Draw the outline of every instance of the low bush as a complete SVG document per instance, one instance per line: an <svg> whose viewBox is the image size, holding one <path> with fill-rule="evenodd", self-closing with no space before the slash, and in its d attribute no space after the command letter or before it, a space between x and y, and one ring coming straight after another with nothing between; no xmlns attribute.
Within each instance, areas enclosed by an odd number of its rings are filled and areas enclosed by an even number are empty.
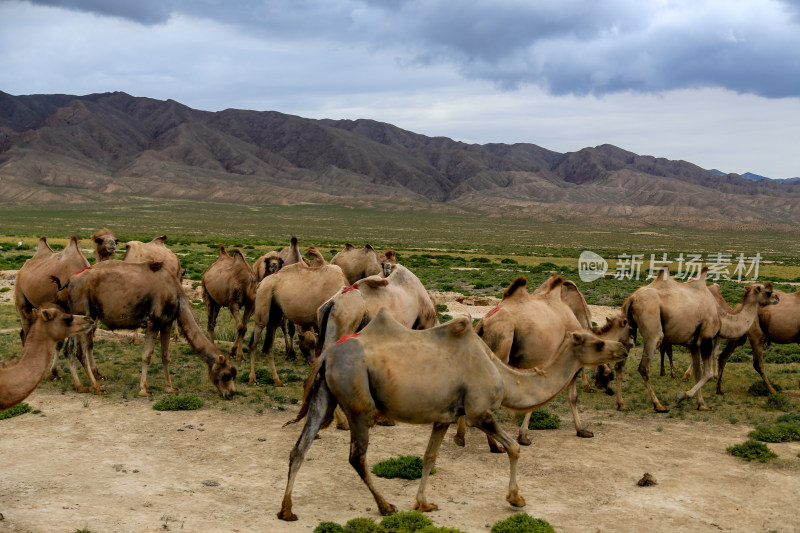
<svg viewBox="0 0 800 533"><path fill-rule="evenodd" d="M775 424L764 424L756 426L755 430L751 431L748 436L752 439L764 442L781 442L796 441L800 440L800 421L796 422L786 421L780 421Z"/></svg>
<svg viewBox="0 0 800 533"><path fill-rule="evenodd" d="M784 394L778 393L768 395L766 403L767 408L777 410L784 411L788 411L792 409L793 403L789 397Z"/></svg>
<svg viewBox="0 0 800 533"><path fill-rule="evenodd" d="M173 396L165 396L154 403L153 409L161 411L190 410L200 409L203 405L203 400L193 395L177 395Z"/></svg>
<svg viewBox="0 0 800 533"><path fill-rule="evenodd" d="M748 394L755 396L768 396L771 394L762 379L751 384L748 388ZM777 393L782 390L780 386L776 384L772 384Z"/></svg>
<svg viewBox="0 0 800 533"><path fill-rule="evenodd" d="M313 531L313 533L344 533L344 527L337 523L333 522L321 522Z"/></svg>
<svg viewBox="0 0 800 533"><path fill-rule="evenodd" d="M372 469L372 473L380 477L387 478L399 478L411 480L417 479L421 477L422 473L423 462L421 458L416 456L401 456L399 457L380 462L374 465ZM435 468L432 468L431 474L435 474Z"/></svg>
<svg viewBox="0 0 800 533"><path fill-rule="evenodd" d="M372 518L364 517L360 517L349 520L345 525L343 529L344 533L381 533L380 527Z"/></svg>
<svg viewBox="0 0 800 533"><path fill-rule="evenodd" d="M543 410L537 409L532 412L528 426L529 429L535 430L558 429L560 426L560 419L557 415L549 413Z"/></svg>
<svg viewBox="0 0 800 533"><path fill-rule="evenodd" d="M491 533L555 533L554 528L545 520L534 518L525 513L517 513L504 520L499 521L492 526Z"/></svg>
<svg viewBox="0 0 800 533"><path fill-rule="evenodd" d="M727 452L746 461L766 462L770 459L775 458L778 456L763 443L752 439L741 444L732 446L727 448Z"/></svg>
<svg viewBox="0 0 800 533"><path fill-rule="evenodd" d="M26 402L22 402L8 409L0 411L0 420L18 416L31 411L33 409Z"/></svg>
<svg viewBox="0 0 800 533"><path fill-rule="evenodd" d="M381 533L414 533L427 526L433 525L430 519L426 518L420 511L410 511L397 513L384 517L380 524Z"/></svg>

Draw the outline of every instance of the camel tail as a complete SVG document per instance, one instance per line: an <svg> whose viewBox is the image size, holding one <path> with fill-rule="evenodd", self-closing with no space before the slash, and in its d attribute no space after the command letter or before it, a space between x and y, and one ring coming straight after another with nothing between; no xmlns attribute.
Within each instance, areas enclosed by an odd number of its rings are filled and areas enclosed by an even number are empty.
<svg viewBox="0 0 800 533"><path fill-rule="evenodd" d="M317 344L315 350L315 358L318 360L324 347L327 330L327 325L330 314L334 306L334 301L327 301L318 310L317 314L319 326L319 334Z"/></svg>
<svg viewBox="0 0 800 533"><path fill-rule="evenodd" d="M638 326L634 318L633 302L630 297L623 302L622 309L623 314L627 319L632 329L632 336L634 340L634 345L636 345L637 338L638 332Z"/></svg>
<svg viewBox="0 0 800 533"><path fill-rule="evenodd" d="M333 395L327 389L327 384L325 378L325 357L317 357L314 362L310 373L303 386L304 390L303 402L295 419L286 422L283 427L299 422L309 413L317 395L323 392L330 396L336 404L338 403ZM323 422L320 429L324 429L328 427L333 420L333 416L329 416ZM329 411L333 413L333 407Z"/></svg>

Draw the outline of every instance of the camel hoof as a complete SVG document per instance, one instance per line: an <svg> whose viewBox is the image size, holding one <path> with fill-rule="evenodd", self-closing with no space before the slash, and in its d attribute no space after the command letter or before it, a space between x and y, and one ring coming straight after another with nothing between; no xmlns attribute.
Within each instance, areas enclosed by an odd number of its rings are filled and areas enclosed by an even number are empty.
<svg viewBox="0 0 800 533"><path fill-rule="evenodd" d="M285 360L287 361L291 361L293 362L297 360L297 357L295 353L290 353L292 354L286 354Z"/></svg>
<svg viewBox="0 0 800 533"><path fill-rule="evenodd" d="M275 386L278 387L284 387L285 385L285 383L281 381L277 381L276 383L275 381Z"/></svg>
<svg viewBox="0 0 800 533"><path fill-rule="evenodd" d="M577 436L583 438L593 438L594 434L590 431L585 429L582 429L577 431Z"/></svg>
<svg viewBox="0 0 800 533"><path fill-rule="evenodd" d="M493 453L501 454L506 452L505 448L503 446L499 445L494 445L496 446L490 446L490 452Z"/></svg>
<svg viewBox="0 0 800 533"><path fill-rule="evenodd" d="M379 506L379 510L382 516L387 516L393 514L395 514L397 511L395 506L387 503L385 506Z"/></svg>
<svg viewBox="0 0 800 533"><path fill-rule="evenodd" d="M90 391L89 387L79 386L80 387L76 387L76 392L79 393L87 393Z"/></svg>
<svg viewBox="0 0 800 533"><path fill-rule="evenodd" d="M348 424L337 424L336 429L339 430L345 430L345 431L350 429Z"/></svg>
<svg viewBox="0 0 800 533"><path fill-rule="evenodd" d="M620 411L626 411L628 410L628 406L626 404L622 403L617 405L617 410Z"/></svg>
<svg viewBox="0 0 800 533"><path fill-rule="evenodd" d="M174 393L178 392L178 389L174 387L165 387L164 391L167 393Z"/></svg>
<svg viewBox="0 0 800 533"><path fill-rule="evenodd" d="M615 391L611 388L608 388L604 390L605 394L609 396L613 396L615 395Z"/></svg>
<svg viewBox="0 0 800 533"><path fill-rule="evenodd" d="M379 420L376 425L383 426L394 426L396 425L396 421L392 419L386 418Z"/></svg>
<svg viewBox="0 0 800 533"><path fill-rule="evenodd" d="M100 380L105 380L107 379L106 376L105 376L98 372L97 371L94 375L95 379L99 381Z"/></svg>
<svg viewBox="0 0 800 533"><path fill-rule="evenodd" d="M282 520L287 521L297 521L298 519L297 515L296 515L290 511L287 511L283 509L282 509L277 513L277 517Z"/></svg>
<svg viewBox="0 0 800 533"><path fill-rule="evenodd" d="M532 442L528 435L519 435L517 439L517 442L521 445L526 446L530 446Z"/></svg>
<svg viewBox="0 0 800 533"><path fill-rule="evenodd" d="M454 443L458 446L463 447L465 447L465 440L464 436L459 435L455 435L453 438Z"/></svg>
<svg viewBox="0 0 800 533"><path fill-rule="evenodd" d="M687 398L687 396L685 392L684 391L680 391L676 394L675 401L677 403L679 403Z"/></svg>
<svg viewBox="0 0 800 533"><path fill-rule="evenodd" d="M596 391L592 387L587 385L582 387L583 392L589 393L593 393Z"/></svg>
<svg viewBox="0 0 800 533"><path fill-rule="evenodd" d="M524 507L526 504L524 498L517 493L513 494L509 494L506 499L512 506L517 507Z"/></svg>
<svg viewBox="0 0 800 533"><path fill-rule="evenodd" d="M106 393L107 392L103 389L98 387L98 388L92 390L93 394L98 395L102 395Z"/></svg>
<svg viewBox="0 0 800 533"><path fill-rule="evenodd" d="M654 406L654 411L658 413L665 413L669 412L669 409L659 405L655 405L657 406Z"/></svg>
<svg viewBox="0 0 800 533"><path fill-rule="evenodd" d="M417 502L414 507L414 511L425 512L429 512L434 511L439 509L437 505L435 504Z"/></svg>
<svg viewBox="0 0 800 533"><path fill-rule="evenodd" d="M148 390L140 390L138 394L139 397L148 397L152 395L152 393Z"/></svg>
<svg viewBox="0 0 800 533"><path fill-rule="evenodd" d="M704 404L700 405L698 405L697 408L698 411L711 411L712 409L712 408Z"/></svg>

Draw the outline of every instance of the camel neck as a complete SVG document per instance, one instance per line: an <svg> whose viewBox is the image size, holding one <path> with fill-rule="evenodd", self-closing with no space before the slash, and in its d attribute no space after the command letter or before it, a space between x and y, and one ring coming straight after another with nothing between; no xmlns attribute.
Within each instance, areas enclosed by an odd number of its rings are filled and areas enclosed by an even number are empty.
<svg viewBox="0 0 800 533"><path fill-rule="evenodd" d="M737 311L732 312L719 308L720 324L720 337L727 339L731 339L738 338L747 333L757 316L758 310L758 302L749 293Z"/></svg>
<svg viewBox="0 0 800 533"><path fill-rule="evenodd" d="M25 399L40 383L48 369L54 351L56 347L56 342L46 337L40 330L39 323L35 322L27 335L20 359L12 366L0 369L0 410L8 409Z"/></svg>
<svg viewBox="0 0 800 533"><path fill-rule="evenodd" d="M209 367L215 363L220 353L214 344L206 337L193 312L189 300L183 295L179 295L179 307L178 322L188 343L198 355L200 355Z"/></svg>

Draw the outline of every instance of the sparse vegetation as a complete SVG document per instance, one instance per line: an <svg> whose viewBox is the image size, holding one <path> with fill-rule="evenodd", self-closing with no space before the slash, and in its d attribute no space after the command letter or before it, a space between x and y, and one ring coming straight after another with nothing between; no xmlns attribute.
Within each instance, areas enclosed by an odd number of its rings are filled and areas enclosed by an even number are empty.
<svg viewBox="0 0 800 533"><path fill-rule="evenodd" d="M380 523L381 533L414 533L424 528L424 527L433 525L431 520L418 511L409 511L397 513L384 517Z"/></svg>
<svg viewBox="0 0 800 533"><path fill-rule="evenodd" d="M32 410L31 406L25 402L18 403L20 404L15 405L8 409L0 411L0 420L2 420L24 414Z"/></svg>
<svg viewBox="0 0 800 533"><path fill-rule="evenodd" d="M153 409L161 411L188 410L193 410L200 409L203 405L203 401L202 399L192 395L176 395L174 396L166 396L160 399L153 404Z"/></svg>
<svg viewBox="0 0 800 533"><path fill-rule="evenodd" d="M492 526L491 533L555 533L555 530L547 521L532 517L526 513L517 513L504 520L499 521Z"/></svg>
<svg viewBox="0 0 800 533"><path fill-rule="evenodd" d="M558 416L537 408L531 414L528 428L534 430L557 429L560 427L561 420Z"/></svg>
<svg viewBox="0 0 800 533"><path fill-rule="evenodd" d="M746 461L751 461L766 462L770 459L778 457L777 455L768 448L764 443L751 439L742 444L732 446L726 449L728 452L737 457L739 457Z"/></svg>
<svg viewBox="0 0 800 533"><path fill-rule="evenodd" d="M417 456L412 456L401 456L380 462L375 464L372 469L372 473L380 477L387 478L399 478L411 480L420 478L422 474L423 462L421 458ZM435 473L436 469L432 467L431 474Z"/></svg>

